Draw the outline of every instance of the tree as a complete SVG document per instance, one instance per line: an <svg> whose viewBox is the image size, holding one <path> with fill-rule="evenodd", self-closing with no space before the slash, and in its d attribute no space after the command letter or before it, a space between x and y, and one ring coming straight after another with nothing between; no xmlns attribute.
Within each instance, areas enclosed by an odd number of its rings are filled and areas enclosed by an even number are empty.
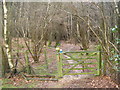
<svg viewBox="0 0 120 90"><path fill-rule="evenodd" d="M118 3L118 12L119 10L118 17L118 40L119 40L118 44L118 48L119 52L118 53L119 57L118 64L118 70L119 70L117 74L117 78L119 85L120 83L120 0Z"/></svg>
<svg viewBox="0 0 120 90"><path fill-rule="evenodd" d="M7 11L6 2L7 1L3 0L3 13L4 17L3 15L4 19L4 22L3 20L4 23L3 22L4 25L3 29L4 29L3 35L4 33L5 46L5 50L8 62L9 64L11 72L12 70L13 72L14 68L12 57L11 54L10 41L9 37L10 33L7 28ZM5 63L5 62L4 61L4 63Z"/></svg>

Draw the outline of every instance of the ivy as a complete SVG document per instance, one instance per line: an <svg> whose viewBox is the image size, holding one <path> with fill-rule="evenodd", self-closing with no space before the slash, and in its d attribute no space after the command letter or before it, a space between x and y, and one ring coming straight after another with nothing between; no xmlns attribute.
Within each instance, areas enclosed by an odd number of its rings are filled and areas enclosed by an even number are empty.
<svg viewBox="0 0 120 90"><path fill-rule="evenodd" d="M120 39L116 38L116 43L119 44L120 43Z"/></svg>
<svg viewBox="0 0 120 90"><path fill-rule="evenodd" d="M120 67L117 66L120 64L120 60L119 62L120 58L120 55L119 55L113 51L115 50L113 48L111 52L115 54L108 60L114 61L113 62L114 66L113 69L117 70L115 71L120 71ZM119 32L117 31L119 30L116 24L115 27L114 26L111 30L112 34L113 33ZM116 38L115 41L116 44L119 44L120 43L120 39L118 38Z"/></svg>
<svg viewBox="0 0 120 90"><path fill-rule="evenodd" d="M117 25L114 25L116 26L111 29L112 33L116 33L118 30L118 29Z"/></svg>
<svg viewBox="0 0 120 90"><path fill-rule="evenodd" d="M111 60L115 60L116 61L120 60L120 55L112 55L114 56L109 59Z"/></svg>
<svg viewBox="0 0 120 90"><path fill-rule="evenodd" d="M120 71L120 67L117 66L120 64L119 59L120 61L120 55L112 55L114 56L109 59L109 60L113 61L114 67L112 68L118 71Z"/></svg>

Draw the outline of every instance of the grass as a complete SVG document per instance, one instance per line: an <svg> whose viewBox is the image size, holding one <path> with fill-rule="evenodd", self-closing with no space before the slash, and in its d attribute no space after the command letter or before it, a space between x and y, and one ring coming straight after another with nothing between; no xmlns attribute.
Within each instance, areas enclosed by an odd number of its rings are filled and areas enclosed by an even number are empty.
<svg viewBox="0 0 120 90"><path fill-rule="evenodd" d="M3 79L3 81L1 82L3 82L1 87L4 88L17 88L17 87L9 83L12 82L8 79Z"/></svg>
<svg viewBox="0 0 120 90"><path fill-rule="evenodd" d="M35 85L37 84L33 83L35 84L31 83L27 83L27 84L23 82L19 82L19 85L16 86L12 84L14 81L12 81L9 79L3 79L3 81L1 82L3 82L0 88L35 88Z"/></svg>

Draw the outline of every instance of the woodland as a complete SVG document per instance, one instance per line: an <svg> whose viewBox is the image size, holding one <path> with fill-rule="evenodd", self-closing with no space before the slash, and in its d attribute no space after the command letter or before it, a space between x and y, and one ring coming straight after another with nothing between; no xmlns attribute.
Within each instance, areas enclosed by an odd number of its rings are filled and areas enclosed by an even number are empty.
<svg viewBox="0 0 120 90"><path fill-rule="evenodd" d="M1 71L0 84L1 84L0 88L113 88L120 89L120 2L116 2L116 0L113 0L113 2L6 2L6 0L2 0L0 3L0 10L1 28L0 35L1 33L0 42L0 53L2 57L0 67Z"/></svg>

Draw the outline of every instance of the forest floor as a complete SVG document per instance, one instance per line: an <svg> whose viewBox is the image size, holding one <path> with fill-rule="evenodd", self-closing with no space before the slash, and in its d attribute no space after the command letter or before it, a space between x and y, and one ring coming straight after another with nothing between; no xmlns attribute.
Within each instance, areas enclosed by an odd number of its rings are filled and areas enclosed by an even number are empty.
<svg viewBox="0 0 120 90"><path fill-rule="evenodd" d="M37 80L30 80L28 81L24 79L24 78L20 76L18 76L8 79L3 80L3 86L1 87L6 88L119 88L118 85L113 82L110 78L111 77L103 76L92 77L82 78L73 78L69 79L67 78L63 78L58 81L42 81L35 79Z"/></svg>
<svg viewBox="0 0 120 90"><path fill-rule="evenodd" d="M17 75L12 78L8 79L6 79L0 79L0 81L2 80L2 84L3 82L2 87L5 88L120 88L117 86L120 86L116 84L109 78L111 77L105 76L93 76L95 77L91 76L81 75L78 77L70 76L72 77L66 77L66 76L62 78L57 81L41 81L37 79L31 80L28 81L24 79L21 75ZM62 43L60 47L63 51L79 51L80 49L80 47L81 46L68 43ZM94 50L92 49L95 48L91 43L90 48L90 50ZM52 52L51 54L53 54Z"/></svg>

